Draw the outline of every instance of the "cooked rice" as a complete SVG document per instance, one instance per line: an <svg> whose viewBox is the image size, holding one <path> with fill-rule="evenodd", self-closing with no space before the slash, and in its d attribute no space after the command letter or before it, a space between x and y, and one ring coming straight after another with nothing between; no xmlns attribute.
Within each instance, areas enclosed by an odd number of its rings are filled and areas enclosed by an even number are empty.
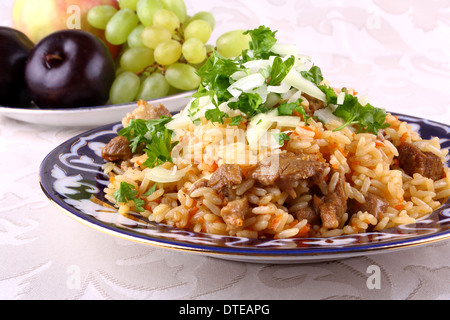
<svg viewBox="0 0 450 320"><path fill-rule="evenodd" d="M384 131L389 140L381 140L376 135L365 133L356 133L349 128L334 132L342 124L332 122L325 125L311 118L293 130L274 125L273 129L283 131L290 130L290 139L284 148L277 152L291 152L307 154L320 154L329 160L330 167L344 173L346 178L344 189L347 197L363 204L369 192L380 196L388 202L388 209L377 217L367 212L359 212L351 216L344 214L337 229L327 229L322 226L310 226L306 220L298 221L291 213L307 206L313 197L306 183L299 182L295 187L296 200L276 186L265 187L248 178L234 192L238 198L246 197L253 209L246 215L241 227L234 229L228 228L221 214L221 210L226 204L226 200L211 187L203 187L195 190L189 196L188 191L197 180L208 177L223 164L240 164L246 173L270 153L263 148L255 150L244 140L238 138L245 126L228 126L224 124L212 123L203 118L200 126L190 125L187 130L176 130L176 140L181 141L175 150L181 157L174 157L174 164L165 165L169 169L176 165L179 170L191 165L190 171L179 181L174 183L158 183L155 193L142 198L147 202L142 216L151 221L198 232L254 238L326 237L360 233L370 230L378 231L404 224L412 223L437 209L450 195L450 180L449 169L445 167L445 177L437 182L415 173L412 178L392 165L399 154L396 147L402 142L414 142L423 152L432 152L445 162L449 150L441 150L438 138L424 140L405 122L388 113L386 121L391 126ZM125 164L106 163L103 168L110 177L110 185L105 189L106 197L110 202L115 203L113 193L118 190L120 182L124 181L136 187L141 196L155 184L146 178L146 168L140 165L145 161L145 155L137 155ZM328 175L331 168L327 168L327 177L319 187L324 195L335 190L339 177L338 171ZM126 214L135 209L132 201L125 204L117 204L119 214ZM230 136L234 137L232 142L228 141Z"/></svg>

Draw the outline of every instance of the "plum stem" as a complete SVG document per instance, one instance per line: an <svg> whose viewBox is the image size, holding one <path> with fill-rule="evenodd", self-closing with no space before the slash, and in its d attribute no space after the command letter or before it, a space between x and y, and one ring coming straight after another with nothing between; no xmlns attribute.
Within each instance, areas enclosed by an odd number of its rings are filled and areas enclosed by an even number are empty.
<svg viewBox="0 0 450 320"><path fill-rule="evenodd" d="M46 56L45 54L45 59L49 67L55 67L61 64L64 59L64 58L59 55L55 54L47 54Z"/></svg>
<svg viewBox="0 0 450 320"><path fill-rule="evenodd" d="M45 57L48 63L49 62L52 60L57 60L61 61L64 59L60 56L55 54L47 54Z"/></svg>

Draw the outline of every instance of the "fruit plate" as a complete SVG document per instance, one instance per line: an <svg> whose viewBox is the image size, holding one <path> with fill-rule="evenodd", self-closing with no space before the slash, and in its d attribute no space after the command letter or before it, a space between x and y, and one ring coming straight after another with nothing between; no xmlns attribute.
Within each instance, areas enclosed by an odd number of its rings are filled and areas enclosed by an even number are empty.
<svg viewBox="0 0 450 320"><path fill-rule="evenodd" d="M104 161L101 157L101 150L118 132L123 127L118 123L93 129L71 139L54 149L43 161L40 168L40 183L43 191L53 204L75 220L95 229L117 237L149 245L230 260L258 263L307 263L348 258L357 256L393 252L450 238L450 200L436 211L414 223L378 232L365 233L327 238L293 239L261 240L206 234L177 229L166 225L150 222L138 214L125 216L118 214L117 210L105 199L103 190L109 182L108 177L104 175L101 168ZM450 126L408 116L398 115L400 120L407 121L426 139L433 137L440 137L443 148L450 148Z"/></svg>
<svg viewBox="0 0 450 320"><path fill-rule="evenodd" d="M26 108L17 108L0 106L0 114L8 118L38 125L72 127L95 127L117 122L121 121L126 114L137 108L137 102L132 103L78 108L54 109L41 109L36 107ZM186 106L194 91L189 91L158 99L147 101L151 104L163 104L172 113L176 113Z"/></svg>

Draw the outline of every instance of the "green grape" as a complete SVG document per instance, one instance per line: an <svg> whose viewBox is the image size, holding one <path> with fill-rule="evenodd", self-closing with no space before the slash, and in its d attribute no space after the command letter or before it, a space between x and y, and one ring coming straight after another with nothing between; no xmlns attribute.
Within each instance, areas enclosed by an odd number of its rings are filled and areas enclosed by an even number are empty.
<svg viewBox="0 0 450 320"><path fill-rule="evenodd" d="M181 43L175 40L170 40L165 42L158 45L155 49L154 53L154 57L156 62L162 65L170 65L178 61L182 54L182 47Z"/></svg>
<svg viewBox="0 0 450 320"><path fill-rule="evenodd" d="M202 62L206 59L207 55L207 50L203 42L198 39L194 38L193 38L186 40L182 47L182 52L184 57L187 61L188 63L193 64L198 64Z"/></svg>
<svg viewBox="0 0 450 320"><path fill-rule="evenodd" d="M154 63L154 57L153 50L145 47L139 47L135 48L131 48L125 51L122 55L120 61L120 67L124 70L129 72L133 72L137 73L142 71L146 68Z"/></svg>
<svg viewBox="0 0 450 320"><path fill-rule="evenodd" d="M161 9L157 11L156 11L153 17L153 25L156 26L162 27L168 30L173 34L180 26L180 21L176 14L169 10L165 9Z"/></svg>
<svg viewBox="0 0 450 320"><path fill-rule="evenodd" d="M115 75L116 79L121 73L125 72L120 66L117 68L116 67Z"/></svg>
<svg viewBox="0 0 450 320"><path fill-rule="evenodd" d="M204 11L203 11L196 13L191 19L191 21L198 20L203 20L209 23L211 27L212 30L214 30L216 22L215 18L210 12Z"/></svg>
<svg viewBox="0 0 450 320"><path fill-rule="evenodd" d="M194 20L189 23L190 24L186 27L184 35L186 40L193 38L196 38L200 40L205 44L207 43L210 38L212 33L212 29L209 23L203 20Z"/></svg>
<svg viewBox="0 0 450 320"><path fill-rule="evenodd" d="M122 72L115 80L112 85L110 91L110 100L112 104L120 104L127 103L135 101L140 85L140 78L135 73L131 72Z"/></svg>
<svg viewBox="0 0 450 320"><path fill-rule="evenodd" d="M233 58L241 55L242 51L249 48L249 42L252 40L250 35L244 35L245 30L234 30L223 34L217 40L216 44L217 50L220 54L226 58Z"/></svg>
<svg viewBox="0 0 450 320"><path fill-rule="evenodd" d="M145 27L144 25L140 24L130 33L130 34L128 38L128 47L133 48L141 47L145 47L145 45L142 40L142 33Z"/></svg>
<svg viewBox="0 0 450 320"><path fill-rule="evenodd" d="M201 82L201 78L196 74L196 69L192 66L187 64L179 63L175 63L168 67L165 74L166 79L169 83L169 84L175 88L185 91L193 90L198 88Z"/></svg>
<svg viewBox="0 0 450 320"><path fill-rule="evenodd" d="M157 11L164 8L162 3L161 0L138 0L136 9L137 13L138 16L142 24L146 26L152 26L153 24L153 17L156 11Z"/></svg>
<svg viewBox="0 0 450 320"><path fill-rule="evenodd" d="M87 15L87 20L89 24L93 27L98 29L105 30L107 25L111 18L115 15L118 10L114 7L109 5L100 5L94 7L90 9Z"/></svg>
<svg viewBox="0 0 450 320"><path fill-rule="evenodd" d="M154 73L143 80L139 89L137 96L137 100L149 100L161 98L167 96L169 92L170 86L169 84L163 75L159 73Z"/></svg>
<svg viewBox="0 0 450 320"><path fill-rule="evenodd" d="M187 18L187 12L186 5L184 0L162 0L162 1L164 8L169 10L175 13L179 19L181 23L185 22Z"/></svg>
<svg viewBox="0 0 450 320"><path fill-rule="evenodd" d="M171 40L172 36L170 31L162 27L154 26L148 26L142 31L141 38L144 45L152 49L154 49L160 44L168 41Z"/></svg>
<svg viewBox="0 0 450 320"><path fill-rule="evenodd" d="M139 23L138 17L136 16L135 12L129 9L121 9L111 18L106 27L105 36L108 42L114 45L120 45L125 43L128 39L129 34L136 28Z"/></svg>
<svg viewBox="0 0 450 320"><path fill-rule="evenodd" d="M119 2L119 6L121 9L125 9L126 8L131 10L136 11L137 4L138 0L118 0Z"/></svg>

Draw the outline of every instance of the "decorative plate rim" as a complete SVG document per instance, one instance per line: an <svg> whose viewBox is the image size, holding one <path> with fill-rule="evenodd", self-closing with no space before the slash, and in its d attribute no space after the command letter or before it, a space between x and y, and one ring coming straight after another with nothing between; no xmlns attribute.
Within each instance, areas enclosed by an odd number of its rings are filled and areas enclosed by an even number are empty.
<svg viewBox="0 0 450 320"><path fill-rule="evenodd" d="M67 215L88 226L111 235L137 242L164 248L223 257L228 257L247 260L270 259L276 261L282 260L289 261L324 259L336 259L365 254L371 254L410 248L435 242L450 239L450 200L431 214L418 220L415 224L396 227L382 232L374 232L351 235L345 235L329 238L304 238L294 239L260 240L241 238L230 236L220 236L183 230L159 224L145 222L136 215L133 220L126 221L136 225L130 227L102 221L67 202L67 195L58 194L54 187L56 180L52 175L52 170L56 168L58 164L62 166L68 154L61 152L68 147L70 151L69 155L88 156L81 154L73 153L74 147L79 148L89 147L87 141L99 143L98 138L113 135L121 128L120 123L112 123L82 133L64 142L51 151L42 161L39 172L39 182L43 192L53 204ZM414 125L418 125L420 129L433 130L444 129L445 136L438 136L445 141L445 147L450 147L450 126L431 120L422 119L417 117L395 113L390 113L397 116L402 120ZM95 174L103 175L100 168ZM84 168L94 174L92 168ZM102 158L97 155L102 161L97 166L104 163ZM104 184L98 191L103 192ZM82 176L79 171L75 170L78 175ZM116 210L115 219L119 216ZM80 147L76 144L81 142Z"/></svg>

